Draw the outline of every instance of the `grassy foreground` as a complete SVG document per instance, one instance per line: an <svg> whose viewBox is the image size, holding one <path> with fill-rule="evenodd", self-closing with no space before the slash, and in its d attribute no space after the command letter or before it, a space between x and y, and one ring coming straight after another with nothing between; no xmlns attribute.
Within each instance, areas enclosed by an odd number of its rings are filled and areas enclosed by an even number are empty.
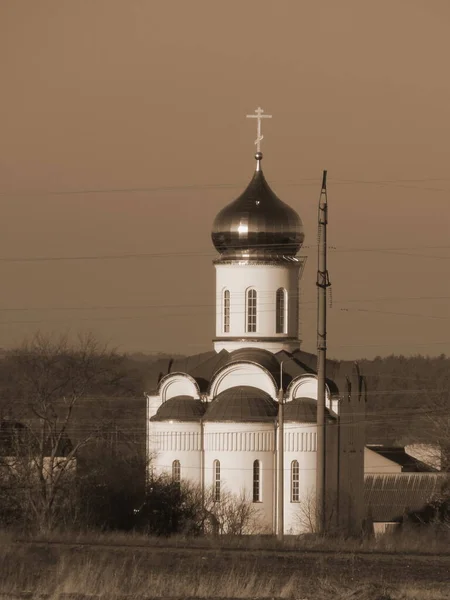
<svg viewBox="0 0 450 600"><path fill-rule="evenodd" d="M287 598L299 600L442 600L450 598L450 556L390 554L353 550L346 553L341 541L341 552L334 550L313 551L298 547L281 547L271 549L260 547L253 550L230 546L230 541L217 539L207 547L194 547L202 540L195 540L191 549L186 546L193 540L172 540L151 539L129 536L120 539L106 535L96 539L92 537L52 540L58 543L48 543L43 540L16 541L6 536L0 543L0 599L22 592L33 592L33 597L44 594L55 600L62 594L74 593L111 599L121 597L130 600L149 598ZM247 543L256 545L256 541L247 539Z"/></svg>

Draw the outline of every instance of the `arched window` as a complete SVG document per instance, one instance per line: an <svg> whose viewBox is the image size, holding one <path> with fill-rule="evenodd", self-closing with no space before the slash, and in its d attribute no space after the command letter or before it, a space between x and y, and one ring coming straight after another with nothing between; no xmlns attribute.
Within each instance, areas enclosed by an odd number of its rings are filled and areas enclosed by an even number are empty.
<svg viewBox="0 0 450 600"><path fill-rule="evenodd" d="M223 293L223 333L230 333L230 291L226 289Z"/></svg>
<svg viewBox="0 0 450 600"><path fill-rule="evenodd" d="M251 288L252 289L247 290L247 308L247 316L246 330L251 333L257 331L257 293L255 289Z"/></svg>
<svg viewBox="0 0 450 600"><path fill-rule="evenodd" d="M279 288L276 293L276 333L287 333L287 291L283 288Z"/></svg>
<svg viewBox="0 0 450 600"><path fill-rule="evenodd" d="M261 465L259 460L255 460L253 464L253 502L261 502Z"/></svg>
<svg viewBox="0 0 450 600"><path fill-rule="evenodd" d="M299 462L295 459L291 464L291 502L300 502L299 477Z"/></svg>
<svg viewBox="0 0 450 600"><path fill-rule="evenodd" d="M220 472L220 461L215 460L213 464L213 494L214 502L219 502L220 500L221 487Z"/></svg>
<svg viewBox="0 0 450 600"><path fill-rule="evenodd" d="M174 482L179 484L181 481L181 465L179 460L174 460L172 464L172 479Z"/></svg>

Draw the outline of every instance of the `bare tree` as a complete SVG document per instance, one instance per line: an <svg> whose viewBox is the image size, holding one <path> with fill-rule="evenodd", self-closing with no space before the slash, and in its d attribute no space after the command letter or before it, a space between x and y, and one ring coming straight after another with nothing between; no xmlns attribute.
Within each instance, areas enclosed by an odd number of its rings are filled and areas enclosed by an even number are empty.
<svg viewBox="0 0 450 600"><path fill-rule="evenodd" d="M218 502L212 489L205 494L205 500L204 509L210 531L215 534L238 535L244 535L257 533L262 533L261 528L260 510L257 507L249 498L244 490L239 494L234 494L224 489L221 490L220 499Z"/></svg>
<svg viewBox="0 0 450 600"><path fill-rule="evenodd" d="M66 508L71 496L67 492L73 481L80 452L105 426L105 422L100 420L84 428L77 427L76 409L82 408L83 401L93 396L114 395L120 389L125 376L122 367L122 357L100 345L90 336L80 337L75 345L70 345L66 337L53 340L38 334L20 348L9 353L5 361L7 380L3 385L3 416L7 415L9 423L20 423L25 429L13 437L10 456L3 450L2 471L8 470L7 484L21 490L21 499L26 504L22 508L40 529L50 529L54 526L57 515Z"/></svg>
<svg viewBox="0 0 450 600"><path fill-rule="evenodd" d="M310 490L305 496L303 496L298 504L298 508L295 517L295 522L300 533L317 533L318 512L316 508L316 496L314 491ZM332 492L328 492L325 497L326 509L325 530L328 534L336 530L336 510L337 500L336 493Z"/></svg>
<svg viewBox="0 0 450 600"><path fill-rule="evenodd" d="M420 430L418 433L418 443L409 445L408 451L416 457L431 466L439 470L446 472L450 472L450 389L447 386L435 394L426 398L423 407L419 413L420 419Z"/></svg>

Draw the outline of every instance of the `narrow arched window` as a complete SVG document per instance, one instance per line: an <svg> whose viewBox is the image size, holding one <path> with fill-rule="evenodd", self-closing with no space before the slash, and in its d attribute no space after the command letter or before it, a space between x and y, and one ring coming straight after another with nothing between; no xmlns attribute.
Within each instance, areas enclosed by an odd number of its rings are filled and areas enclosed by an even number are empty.
<svg viewBox="0 0 450 600"><path fill-rule="evenodd" d="M276 293L276 333L286 333L287 323L287 291L283 288L279 288Z"/></svg>
<svg viewBox="0 0 450 600"><path fill-rule="evenodd" d="M174 460L172 464L172 481L178 484L181 482L181 465L179 460Z"/></svg>
<svg viewBox="0 0 450 600"><path fill-rule="evenodd" d="M247 303L247 332L257 332L257 293L255 289L249 289L247 292Z"/></svg>
<svg viewBox="0 0 450 600"><path fill-rule="evenodd" d="M219 502L220 500L221 489L220 468L220 461L215 460L213 464L213 494L214 502Z"/></svg>
<svg viewBox="0 0 450 600"><path fill-rule="evenodd" d="M295 459L291 464L291 502L299 502L300 498L299 479L299 462Z"/></svg>
<svg viewBox="0 0 450 600"><path fill-rule="evenodd" d="M253 502L261 502L261 465L259 460L255 460L253 464Z"/></svg>
<svg viewBox="0 0 450 600"><path fill-rule="evenodd" d="M230 291L226 289L223 293L223 333L230 333Z"/></svg>

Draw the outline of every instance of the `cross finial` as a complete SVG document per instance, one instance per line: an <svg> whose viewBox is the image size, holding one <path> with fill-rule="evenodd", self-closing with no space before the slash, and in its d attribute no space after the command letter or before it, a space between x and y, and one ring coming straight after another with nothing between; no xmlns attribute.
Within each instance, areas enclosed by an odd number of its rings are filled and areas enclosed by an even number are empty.
<svg viewBox="0 0 450 600"><path fill-rule="evenodd" d="M261 142L264 137L261 132L261 120L265 118L272 118L272 115L263 114L264 112L262 108L258 107L255 111L256 114L246 115L247 118L253 118L257 119L257 137L255 141L256 149L257 153L261 153Z"/></svg>

